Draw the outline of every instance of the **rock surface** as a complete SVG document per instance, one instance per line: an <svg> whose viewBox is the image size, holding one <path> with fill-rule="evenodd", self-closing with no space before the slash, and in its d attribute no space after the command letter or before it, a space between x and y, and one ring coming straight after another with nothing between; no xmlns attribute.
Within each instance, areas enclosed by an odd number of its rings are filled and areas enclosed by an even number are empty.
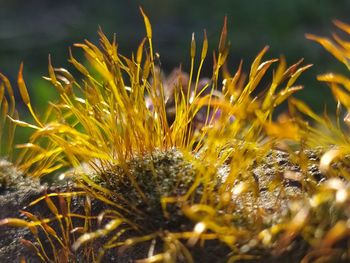
<svg viewBox="0 0 350 263"><path fill-rule="evenodd" d="M238 219L237 224L243 223L249 225L249 218L247 218L247 210L252 214L258 208L263 209L265 214L265 224L270 225L277 222L287 214L290 200L302 198L303 193L300 176L301 168L293 162L288 154L280 151L272 151L269 155L251 171L257 186L258 197L248 193L234 200L237 208L235 212ZM155 188L153 180L145 180L142 186L144 193L150 197L154 196L151 207L146 208L145 212L149 214L148 220L151 233L158 227L164 229L174 230L178 228L192 228L193 224L177 211L176 222L165 220L162 215L157 216L153 213L161 213L160 205L157 200L168 192L172 194L183 194L182 190L186 190L192 181L193 171L190 164L185 162L181 154L176 150L166 153L156 153L149 157L134 160L129 163L130 171L136 174L135 178L139 181L143 181L145 177L149 177L153 170L158 178L156 182L163 182ZM8 161L0 160L0 220L9 217L21 217L19 211L46 192L58 192L67 190L65 186L48 187L40 184L38 180L27 178L20 173ZM18 241L22 238L32 240L33 238L28 230L20 228L1 227L0 236L0 261L4 262L9 260L18 261L24 256L28 262L41 262L28 250ZM216 242L208 242L204 248L197 247L191 248L195 262L226 262L230 250ZM120 178L106 183L116 191L125 195L129 202L134 202L139 209L146 204L136 202L139 196L128 180L123 179L124 170L115 168L113 177L108 170L102 177L107 178ZM150 243L144 243L126 250L123 254L118 254L116 250L111 250L106 253L103 262L132 262L136 259L147 257ZM306 242L296 242L282 256L286 262L299 262L307 248ZM308 162L307 173L321 181L322 175L318 169L319 154L311 151L307 153ZM258 254L266 254L266 256L254 262L279 262L281 257L272 257L267 250ZM49 213L49 209L44 205L34 206L31 212L42 215ZM98 201L92 200L95 216L108 206ZM172 192L174 185L178 183L176 175L180 173L188 174L177 189L182 193ZM83 211L84 203L78 200L72 202L72 211ZM77 252L76 262L84 262ZM116 173L120 177L115 177ZM157 248L161 250L161 245Z"/></svg>
<svg viewBox="0 0 350 263"><path fill-rule="evenodd" d="M20 217L19 211L31 202L43 194L43 188L38 180L24 177L11 163L5 160L0 160L0 220L4 218L16 218ZM19 262L22 257L29 259L33 262L40 261L33 256L20 242L20 238L30 239L31 235L28 229L23 228L1 227L0 236L0 256L1 262L12 261Z"/></svg>

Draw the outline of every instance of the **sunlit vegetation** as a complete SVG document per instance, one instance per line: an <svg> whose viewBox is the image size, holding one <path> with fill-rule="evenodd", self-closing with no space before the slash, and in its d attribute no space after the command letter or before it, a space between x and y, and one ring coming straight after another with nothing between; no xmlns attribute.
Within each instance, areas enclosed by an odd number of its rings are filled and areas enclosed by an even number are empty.
<svg viewBox="0 0 350 263"><path fill-rule="evenodd" d="M106 253L118 255L135 246L146 244L148 253L136 258L138 262L156 262L195 261L205 249L215 246L222 248L224 260L230 262L278 257L292 251L304 262L336 260L349 260L350 178L349 116L343 112L350 109L350 80L345 76L329 73L318 76L319 81L328 83L338 103L337 112L318 116L304 103L291 96L303 87L298 82L301 74L311 66L300 60L288 65L285 58L265 59L269 47L264 47L251 64L249 74L242 71L242 62L235 71L225 63L230 49L225 18L218 47L213 53L213 75L206 81L200 70L210 55L206 33L199 37L193 34L190 46L190 64L188 74L179 70L172 82L162 76L152 45L152 28L148 18L141 9L147 34L132 57L120 55L115 35L111 41L99 30L100 42L98 46L88 41L74 45L70 52L69 61L79 73L75 78L68 70L54 66L54 59L49 56L48 79L59 94L58 102L50 102L44 114L38 114L31 105L21 65L18 76L19 94L34 119L31 123L18 120L12 87L5 76L0 75L1 128L2 156L10 156L14 146L21 151L14 162L26 176L44 178L59 172L71 178L75 185L70 191L46 195L27 205L31 207L45 201L53 217L43 218L22 210L26 219L8 218L0 220L0 225L30 228L36 243L24 239L23 244L32 249L42 261L68 262L83 258L90 262L102 262ZM333 34L334 41L307 34L308 38L317 41L349 68L350 43ZM33 130L27 143L13 146L14 126ZM72 198L78 196L84 199L84 211L76 213L72 211ZM104 210L98 214L93 214L92 199L104 203ZM88 63L81 63L73 57L77 49L83 52ZM336 20L335 25L350 35L350 26ZM289 110L278 115L275 111L282 103Z"/></svg>

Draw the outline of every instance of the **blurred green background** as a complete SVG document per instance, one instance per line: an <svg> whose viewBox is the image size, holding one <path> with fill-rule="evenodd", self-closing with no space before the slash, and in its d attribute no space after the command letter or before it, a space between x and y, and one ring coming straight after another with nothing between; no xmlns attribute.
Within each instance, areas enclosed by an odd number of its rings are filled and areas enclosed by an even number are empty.
<svg viewBox="0 0 350 263"><path fill-rule="evenodd" d="M116 31L120 52L128 56L137 46L145 34L142 18L137 7L142 6L149 17L153 27L155 51L159 53L163 71L169 72L181 63L186 71L189 64L189 50L191 33L195 32L198 45L200 45L203 38L203 29L207 30L211 51L217 47L224 16L228 16L229 39L232 43L228 66L231 72L235 71L240 59L244 59L246 69L258 52L266 45L270 45L270 50L266 58L272 58L285 54L289 65L304 57L306 64L311 63L316 65L301 77L298 83L306 87L299 95L317 111L322 111L324 104L332 101L328 88L315 80L317 74L329 71L345 71L344 67L318 45L304 38L304 33L328 35L335 29L331 21L336 18L349 23L350 1L346 0L226 0L217 1L201 0L179 0L175 1L159 0L138 1L134 0L112 0L98 1L94 0L60 1L38 0L0 0L0 71L8 76L14 84L21 60L25 63L24 74L33 100L38 110L46 106L47 100L54 97L55 91L40 77L47 74L47 57L49 52L52 56L53 65L71 68L67 60L69 46L86 38L96 43L98 39L96 32L99 25L109 37ZM211 76L211 67L209 62L203 75Z"/></svg>

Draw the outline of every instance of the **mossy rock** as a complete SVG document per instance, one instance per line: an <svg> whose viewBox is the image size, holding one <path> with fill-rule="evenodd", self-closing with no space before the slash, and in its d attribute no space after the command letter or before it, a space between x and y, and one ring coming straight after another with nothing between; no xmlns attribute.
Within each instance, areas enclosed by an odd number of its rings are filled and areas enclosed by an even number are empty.
<svg viewBox="0 0 350 263"><path fill-rule="evenodd" d="M123 196L126 205L133 204L144 213L144 218L130 213L129 219L144 225L143 232L150 233L157 231L187 231L193 229L195 223L184 216L180 205L170 206L171 219L164 216L159 199L164 196L178 196L184 194L192 184L196 174L193 164L179 151L175 149L163 152L157 150L151 154L135 158L129 161L126 166L116 166L103 172L99 175L94 174L91 178L97 178L102 185L115 192L114 201L120 201L119 195ZM268 227L288 219L290 215L290 202L296 200L302 202L307 196L302 184L297 179L283 176L286 171L292 171L313 177L315 182L322 181L323 176L317 166L321 152L316 150L304 152L307 158L307 171L303 171L290 155L282 151L273 150L260 162L255 164L249 172L256 183L258 191L258 196L254 196L250 191L233 200L237 209L233 212L235 219L232 223L239 227L244 227L254 232L256 227L252 218L255 209L262 209L265 215L263 224ZM62 186L49 187L40 184L38 180L27 178L17 171L9 162L2 160L0 169L1 175L4 179L0 197L2 217L19 217L18 211L35 199L43 195L45 191L51 192L68 191ZM296 237L289 247L280 254L276 253L274 243L266 247L255 247L251 241L239 248L257 257L249 262L299 262L309 249L308 243L301 237ZM0 258L6 260L18 260L23 256L37 263L37 258L23 247L18 239L23 238L33 240L27 229L6 228L0 234ZM187 247L191 252L195 262L227 262L231 251L226 245L218 241L211 241L202 246ZM147 258L150 242L145 242L127 249L122 253L117 249L110 249L106 253L102 262L131 262L138 259ZM94 199L92 204L95 215L104 210L113 208L99 201ZM218 168L218 180L216 184L220 183L229 171L228 167L224 166ZM144 202L130 180L130 174L147 198L149 203ZM45 204L33 207L33 212L43 215L50 212ZM84 208L84 204L77 199L72 204L72 210L81 212ZM84 255L79 251L71 258L78 262L84 261ZM143 234L131 231L121 237L122 240ZM155 252L159 253L163 250L161 240L157 240ZM95 248L99 248L108 237L96 241ZM199 197L201 193L201 187L197 187L197 191L194 195ZM278 184L271 190L271 183L277 180ZM50 255L50 245L44 243ZM342 261L341 256L336 260ZM177 259L181 262L181 257Z"/></svg>

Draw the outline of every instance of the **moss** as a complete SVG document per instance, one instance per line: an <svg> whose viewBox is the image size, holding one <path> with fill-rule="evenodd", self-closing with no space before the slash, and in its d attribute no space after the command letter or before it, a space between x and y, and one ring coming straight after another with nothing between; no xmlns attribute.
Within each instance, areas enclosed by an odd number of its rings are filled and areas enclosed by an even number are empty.
<svg viewBox="0 0 350 263"><path fill-rule="evenodd" d="M36 206L45 215L38 215L24 210L25 219L5 218L0 221L0 227L13 226L28 228L36 241L25 242L42 261L93 261L101 262L121 256L120 260L139 259L143 262L204 261L206 251L218 251L210 260L240 261L249 260L277 260L295 253L291 260L304 261L336 259L347 260L348 223L350 216L349 156L350 152L348 133L340 124L341 108L336 111L337 122L333 123L326 113L321 118L304 103L291 95L303 87L295 84L300 75L312 65L302 66L302 60L288 67L285 58L262 60L269 47L263 48L253 61L248 75L242 72L242 64L233 74L224 66L229 52L226 17L214 58L213 74L210 81L201 82L201 70L208 53L208 41L205 32L198 66L196 62L197 43L194 34L191 43L189 74L179 73L178 81L164 81L159 70L152 43L152 29L149 19L141 9L146 28L146 35L134 55L128 58L118 53L116 39L110 40L100 31L100 47L88 41L74 46L83 50L89 65L78 62L71 51L69 60L81 74L78 80L65 69L54 67L49 56L48 78L59 94L59 100L50 104L44 117L38 115L32 105L23 76L23 64L21 64L17 81L20 94L33 118L33 123L19 121L16 117L12 87L6 78L0 74L1 120L9 120L10 139L16 124L34 130L27 144L19 145L21 151L18 168L27 176L22 178L4 161L0 188L3 192L23 194L32 187L18 193L30 178L41 178L66 170L74 175L74 183L38 198L31 203L30 207ZM334 96L350 112L349 80L342 75L328 74L318 78L330 84ZM349 68L347 55L348 45L337 37L334 43L319 37L307 36L320 43ZM288 100L289 111L275 118L275 109ZM350 32L350 26L336 20L336 25L345 32ZM73 169L87 166L94 172L88 175L85 169ZM266 92L257 93L259 86L266 88ZM305 120L317 121L317 128ZM349 115L343 121L349 125ZM34 179L28 183L40 185ZM271 81L267 80L272 67Z"/></svg>
<svg viewBox="0 0 350 263"><path fill-rule="evenodd" d="M125 193L129 193L130 201L135 202L142 199L141 197L132 184L131 176L141 188L142 192L151 203L158 202L162 196L184 195L192 184L196 173L193 166L190 161L186 161L180 151L175 149L172 149L164 152L160 151L155 151L149 154L134 158L125 164L126 170L119 166L114 167L110 170L102 173L101 176L106 182L108 187L118 192L125 191Z"/></svg>
<svg viewBox="0 0 350 263"><path fill-rule="evenodd" d="M141 212L141 216L132 219L150 232L160 229L164 229L176 231L182 229L187 221L186 229L191 230L191 225L185 218L180 208L175 205L166 208L171 216L168 218L164 217L164 213L161 202L162 198L180 196L185 195L193 183L196 176L196 172L190 161L184 159L183 154L178 150L172 149L164 152L160 151L155 151L149 154L137 157L127 162L124 167L116 166L104 172L100 175L104 182L106 188L111 190L115 194L113 198L117 203L122 204L126 207L132 206ZM201 193L198 186L195 194L198 200ZM118 197L122 196L122 200Z"/></svg>

